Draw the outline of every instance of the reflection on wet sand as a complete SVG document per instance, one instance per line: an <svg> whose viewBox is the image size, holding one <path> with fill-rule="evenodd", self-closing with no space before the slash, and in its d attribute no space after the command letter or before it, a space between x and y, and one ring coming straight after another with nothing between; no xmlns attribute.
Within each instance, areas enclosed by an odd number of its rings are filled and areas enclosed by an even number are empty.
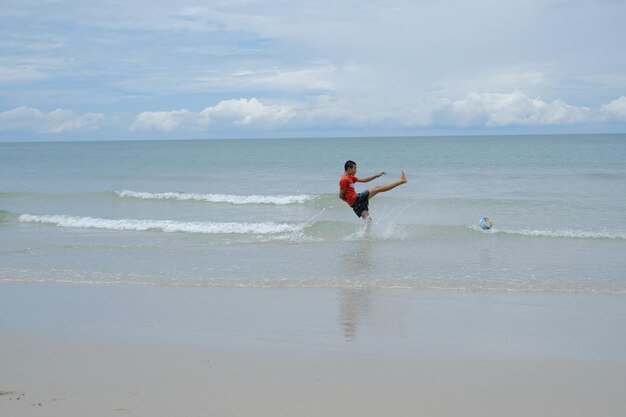
<svg viewBox="0 0 626 417"><path fill-rule="evenodd" d="M357 337L357 330L359 323L366 319L369 314L371 307L370 297L372 292L367 286L367 278L371 276L373 267L372 260L372 248L373 242L366 239L358 242L348 251L340 254L341 259L339 263L341 270L341 275L345 277L346 286L340 289L340 314L339 321L343 331L345 339L350 342L356 341Z"/></svg>
<svg viewBox="0 0 626 417"><path fill-rule="evenodd" d="M348 250L338 254L338 275L342 277L342 284L338 294L338 321L346 342L356 342L359 337L364 338L369 333L385 334L391 338L405 337L406 329L407 302L410 298L401 292L394 292L392 297L389 290L382 289L376 283L386 280L390 272L387 267L389 263L381 249L380 243L375 240L364 239L353 243Z"/></svg>
<svg viewBox="0 0 626 417"><path fill-rule="evenodd" d="M370 290L357 288L342 288L340 295L340 323L342 327L345 339L350 342L357 340L357 328L359 323L366 319L370 311Z"/></svg>

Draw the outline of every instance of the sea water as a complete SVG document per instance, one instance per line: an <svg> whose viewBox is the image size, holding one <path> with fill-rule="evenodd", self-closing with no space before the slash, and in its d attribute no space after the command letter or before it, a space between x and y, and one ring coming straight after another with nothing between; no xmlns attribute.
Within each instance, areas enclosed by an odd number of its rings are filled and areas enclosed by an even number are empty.
<svg viewBox="0 0 626 417"><path fill-rule="evenodd" d="M40 143L0 143L0 282L56 282L200 287L399 288L481 291L564 292L626 294L626 135L551 135L543 136L505 136L165 141L128 141ZM385 170L388 174L369 183L356 183L357 192L397 180L403 168L410 182L370 200L371 230L365 231L364 224L338 196L338 182L348 158L358 162L357 177L367 177ZM486 215L494 221L493 229L483 232L477 223Z"/></svg>

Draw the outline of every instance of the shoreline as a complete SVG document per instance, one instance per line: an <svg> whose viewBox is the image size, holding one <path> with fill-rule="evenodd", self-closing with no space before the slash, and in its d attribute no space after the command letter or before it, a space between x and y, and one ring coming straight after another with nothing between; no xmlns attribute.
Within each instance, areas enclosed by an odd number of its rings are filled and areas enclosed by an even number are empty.
<svg viewBox="0 0 626 417"><path fill-rule="evenodd" d="M333 290L176 288L117 286L80 286L69 284L1 284L0 289L0 414L13 416L193 416L208 415L313 416L378 415L485 416L621 416L626 414L626 400L620 392L626 380L626 297L605 295L451 293L398 290L373 291L353 289Z"/></svg>

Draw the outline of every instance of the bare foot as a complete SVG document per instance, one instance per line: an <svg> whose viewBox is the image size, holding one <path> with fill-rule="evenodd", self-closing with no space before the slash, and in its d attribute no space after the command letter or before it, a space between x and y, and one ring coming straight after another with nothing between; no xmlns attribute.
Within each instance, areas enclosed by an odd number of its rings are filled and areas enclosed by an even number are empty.
<svg viewBox="0 0 626 417"><path fill-rule="evenodd" d="M405 171L401 170L401 176L400 181L404 184L406 184L408 181L406 177Z"/></svg>

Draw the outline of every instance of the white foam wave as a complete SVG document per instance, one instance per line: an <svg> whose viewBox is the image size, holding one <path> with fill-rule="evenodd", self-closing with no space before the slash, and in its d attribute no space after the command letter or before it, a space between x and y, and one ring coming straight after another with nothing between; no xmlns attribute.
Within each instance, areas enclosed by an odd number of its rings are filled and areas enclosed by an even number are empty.
<svg viewBox="0 0 626 417"><path fill-rule="evenodd" d="M315 196L305 194L301 195L239 195L217 194L203 194L174 192L154 193L126 190L121 191L115 191L118 196L124 198L131 198L151 200L202 201L216 203L243 204L269 204L278 205L301 204L313 200Z"/></svg>
<svg viewBox="0 0 626 417"><path fill-rule="evenodd" d="M519 230L501 229L493 229L485 231L476 226L472 225L470 229L488 233L497 233L508 234L532 237L563 238L586 239L609 239L626 240L626 234L616 232L604 231L593 232L589 231L573 230L539 230L523 229Z"/></svg>
<svg viewBox="0 0 626 417"><path fill-rule="evenodd" d="M259 223L237 222L180 222L174 221L145 219L141 220L131 219L110 219L87 217L77 217L62 215L40 215L22 214L19 218L19 222L52 224L60 227L75 228L90 228L112 230L146 231L153 230L167 232L175 232L209 234L240 234L263 235L277 235L302 231L304 224L289 224L269 222Z"/></svg>

